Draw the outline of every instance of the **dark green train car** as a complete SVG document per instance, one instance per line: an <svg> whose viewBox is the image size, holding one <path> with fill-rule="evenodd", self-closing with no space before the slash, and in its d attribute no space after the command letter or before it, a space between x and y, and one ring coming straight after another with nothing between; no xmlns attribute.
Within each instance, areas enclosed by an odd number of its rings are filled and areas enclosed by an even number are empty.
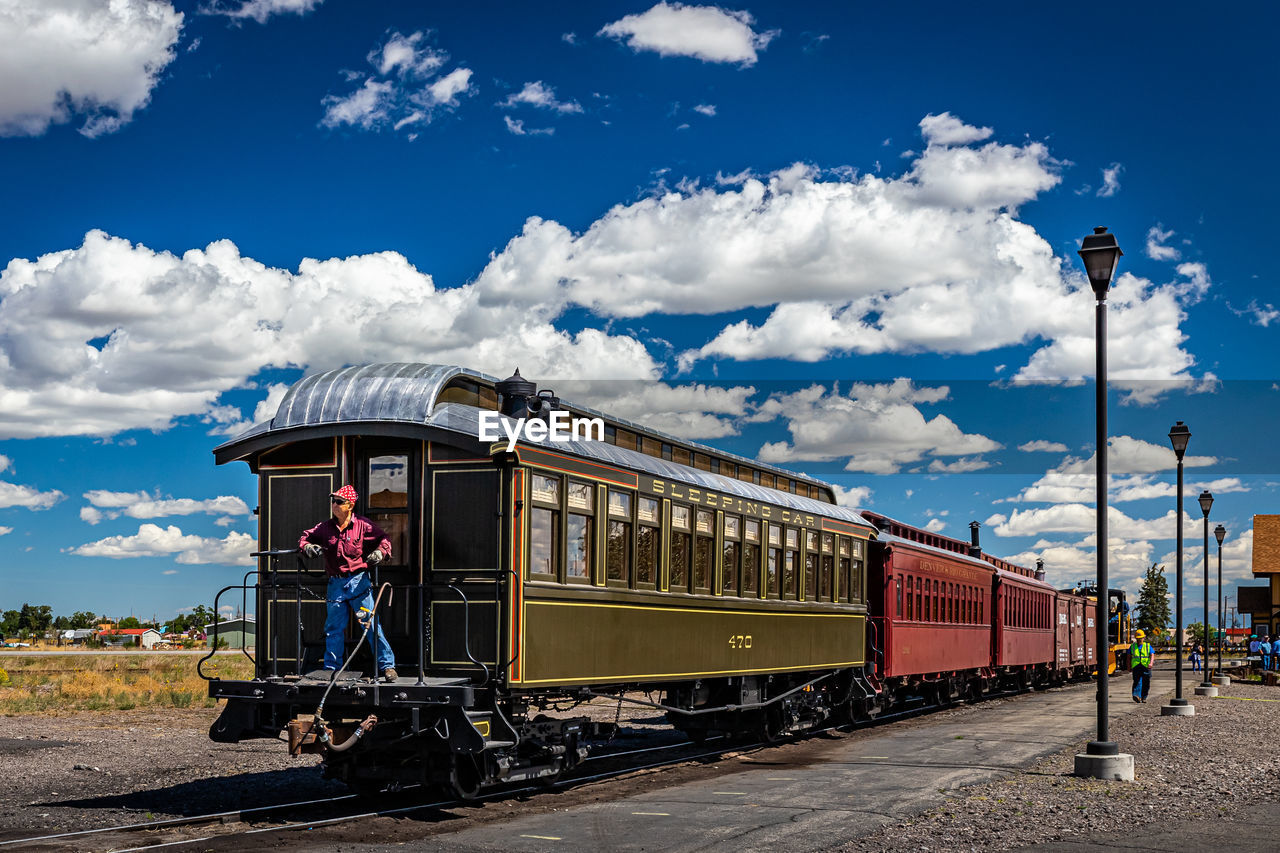
<svg viewBox="0 0 1280 853"><path fill-rule="evenodd" d="M594 731L586 719L550 720L535 713L554 699L655 690L673 723L692 734L753 729L770 736L811 726L865 693L867 521L835 503L828 485L563 402L516 375L504 382L456 367L383 363L308 376L288 391L274 418L216 449L217 462L245 461L259 477L260 564L245 586L256 601L259 635L253 681L211 680L210 695L231 700L211 733L218 740L277 735L288 726L293 749L326 752L325 771L358 787L410 782L444 783L465 794L490 784L554 775L580 760ZM327 495L348 481L361 493L356 512L374 520L392 539L392 558L373 570L375 586L387 588L378 618L397 656L398 682L386 685L357 674L374 668L366 649L355 651L352 678L332 684L307 676L321 665L325 617L323 568L293 553L300 532L328 514ZM530 429L515 442L506 437L518 424ZM350 649L359 636L354 621L346 632Z"/></svg>

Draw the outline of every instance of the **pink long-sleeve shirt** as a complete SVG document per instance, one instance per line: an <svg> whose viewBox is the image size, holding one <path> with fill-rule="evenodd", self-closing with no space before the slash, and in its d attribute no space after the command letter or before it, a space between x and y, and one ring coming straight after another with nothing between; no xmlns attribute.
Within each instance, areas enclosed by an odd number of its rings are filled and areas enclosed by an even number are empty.
<svg viewBox="0 0 1280 853"><path fill-rule="evenodd" d="M391 543L386 533L369 519L353 514L349 523L345 529L340 529L336 520L331 517L300 535L298 546L301 550L308 543L319 544L323 550L326 572L329 577L337 577L351 574L368 569L364 556L376 549L381 551L385 559L391 555Z"/></svg>

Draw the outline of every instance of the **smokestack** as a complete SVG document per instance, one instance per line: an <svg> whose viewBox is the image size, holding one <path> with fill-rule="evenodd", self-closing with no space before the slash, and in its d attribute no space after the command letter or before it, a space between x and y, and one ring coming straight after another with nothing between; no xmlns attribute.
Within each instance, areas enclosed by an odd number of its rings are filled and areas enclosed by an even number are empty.
<svg viewBox="0 0 1280 853"><path fill-rule="evenodd" d="M1037 558L1036 562L1035 579L1041 581L1045 579L1044 560L1041 558Z"/></svg>
<svg viewBox="0 0 1280 853"><path fill-rule="evenodd" d="M981 524L975 520L970 522L971 536L971 544L968 552L970 557L981 558L981 549L979 539L979 529Z"/></svg>

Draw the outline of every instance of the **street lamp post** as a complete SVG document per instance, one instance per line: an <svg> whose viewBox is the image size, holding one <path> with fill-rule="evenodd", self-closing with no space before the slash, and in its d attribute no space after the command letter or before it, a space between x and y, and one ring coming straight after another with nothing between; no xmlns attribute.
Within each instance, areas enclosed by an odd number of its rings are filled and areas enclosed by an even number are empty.
<svg viewBox="0 0 1280 853"><path fill-rule="evenodd" d="M1204 642L1203 646L1202 683L1195 688L1195 695L1213 697L1218 695L1218 688L1211 683L1207 665L1208 653L1209 607L1208 584L1209 580L1208 559L1209 515L1214 500L1212 494L1205 489L1197 499L1203 514L1203 571L1204 589L1203 630Z"/></svg>
<svg viewBox="0 0 1280 853"><path fill-rule="evenodd" d="M1183 508L1183 460L1191 435L1189 428L1180 420L1170 429L1169 438L1176 456L1177 485L1176 490L1176 579L1175 680L1175 697L1160 710L1163 716L1194 715L1194 708L1183 696Z"/></svg>
<svg viewBox="0 0 1280 853"><path fill-rule="evenodd" d="M1230 685L1230 679L1223 674L1222 663L1223 644L1224 640L1223 616L1222 577L1222 547L1227 532L1223 524L1218 524L1214 531L1218 546L1218 650L1216 676L1213 680L1214 684L1220 686L1226 686Z"/></svg>
<svg viewBox="0 0 1280 853"><path fill-rule="evenodd" d="M1098 601L1096 624L1096 643L1098 662L1097 739L1088 743L1085 754L1075 756L1075 775L1132 782L1134 775L1132 754L1120 754L1118 745L1110 740L1108 720L1108 601L1109 597L1107 517L1107 372L1106 349L1106 296L1122 253L1113 234L1108 233L1106 227L1095 227L1093 234L1084 237L1079 252L1095 296L1096 412L1097 544L1097 579Z"/></svg>

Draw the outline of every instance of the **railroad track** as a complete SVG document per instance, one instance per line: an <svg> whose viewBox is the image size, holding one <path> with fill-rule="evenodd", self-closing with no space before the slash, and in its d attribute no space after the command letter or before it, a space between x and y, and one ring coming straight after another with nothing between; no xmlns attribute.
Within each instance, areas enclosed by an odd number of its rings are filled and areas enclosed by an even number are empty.
<svg viewBox="0 0 1280 853"><path fill-rule="evenodd" d="M951 705L923 705L878 716L873 720L809 730L774 741L742 742L723 736L707 738L704 742L682 741L619 751L602 752L587 758L584 764L617 761L633 756L672 751L678 754L652 763L626 765L590 775L576 772L552 783L500 788L470 800L450 798L373 810L355 809L343 815L331 815L331 807L340 803L364 803L358 794L354 794L220 812L13 839L0 841L0 851L20 850L29 845L40 845L43 850L57 849L56 844L78 851L110 851L114 853L139 853L228 838L245 838L268 833L312 829L379 817L394 817L422 811L462 807L480 802L551 790L564 789L698 760L778 746L838 730L862 730L960 706L966 703ZM170 836L137 845L138 835L169 832ZM985 695L984 700L1017 695L1031 690L1012 690ZM388 794L405 799L412 796L418 785ZM296 819L296 812L322 811L323 817ZM203 827L209 828L179 837L171 837L181 831ZM725 744L707 749L709 743L725 740ZM274 815L280 816L275 822L259 825Z"/></svg>

